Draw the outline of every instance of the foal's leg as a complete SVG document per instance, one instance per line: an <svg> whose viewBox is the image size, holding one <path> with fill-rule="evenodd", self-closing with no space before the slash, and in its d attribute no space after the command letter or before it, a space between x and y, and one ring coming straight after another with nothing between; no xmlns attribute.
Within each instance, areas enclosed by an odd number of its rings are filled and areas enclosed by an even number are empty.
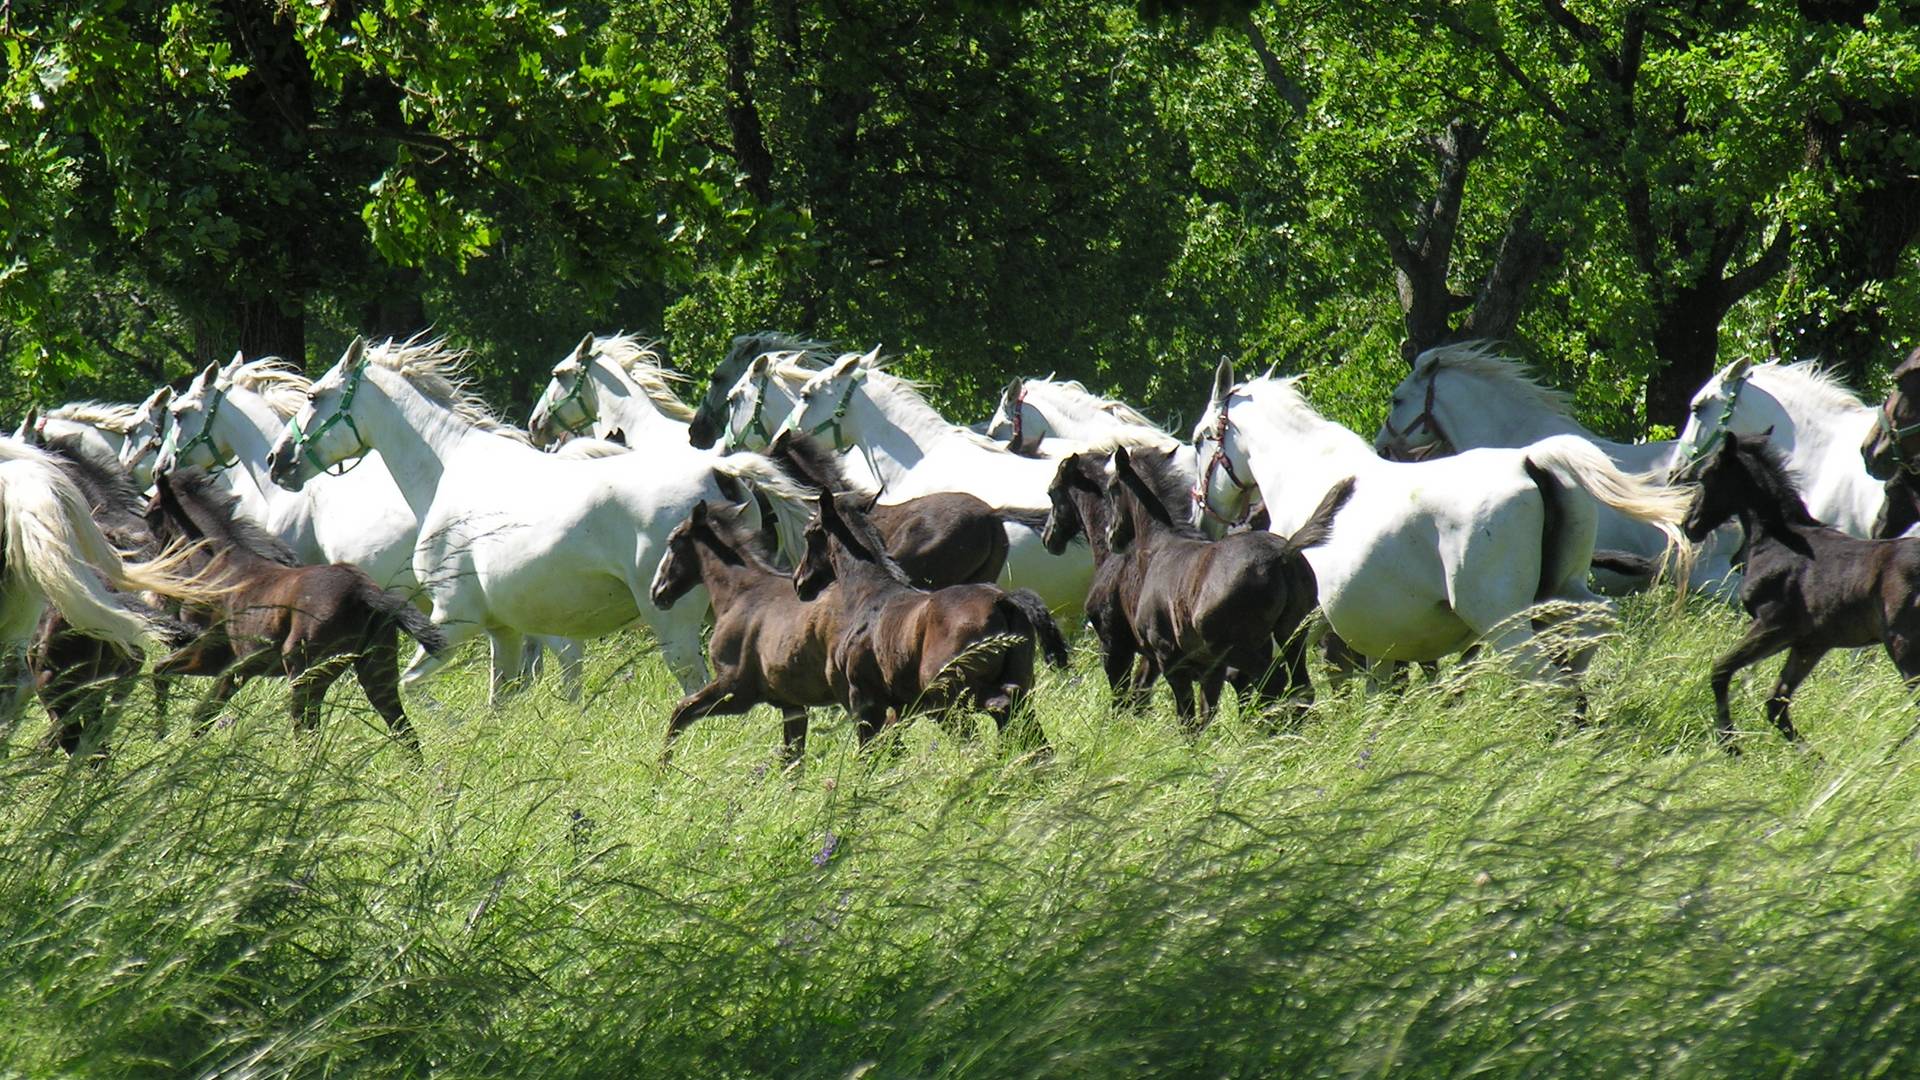
<svg viewBox="0 0 1920 1080"><path fill-rule="evenodd" d="M196 707L190 722L190 733L196 737L203 735L209 723L235 691L240 680L231 671L219 675L211 692Z"/></svg>
<svg viewBox="0 0 1920 1080"><path fill-rule="evenodd" d="M669 719L660 759L663 764L670 758L672 745L677 736L694 721L706 716L720 714L737 714L746 712L755 703L735 692L732 680L723 677L705 685L679 701Z"/></svg>
<svg viewBox="0 0 1920 1080"><path fill-rule="evenodd" d="M804 759L806 742L808 731L808 714L805 708L789 708L783 710L783 742L782 757L785 762L797 763Z"/></svg>
<svg viewBox="0 0 1920 1080"><path fill-rule="evenodd" d="M1793 645L1793 634L1790 629L1757 621L1749 626L1746 636L1734 649L1716 661L1712 669L1711 680L1715 701L1717 735L1728 753L1739 754L1741 749L1732 741L1733 731L1729 700L1731 677L1739 670Z"/></svg>
<svg viewBox="0 0 1920 1080"><path fill-rule="evenodd" d="M1790 742L1800 742L1801 738L1790 720L1790 700L1798 687L1828 650L1824 645L1798 644L1791 649L1767 703L1768 717Z"/></svg>
<svg viewBox="0 0 1920 1080"><path fill-rule="evenodd" d="M1176 715L1184 728L1190 732L1198 730L1194 693L1194 681L1185 670L1175 668L1162 671L1162 676L1171 690L1175 703Z"/></svg>
<svg viewBox="0 0 1920 1080"><path fill-rule="evenodd" d="M289 662L286 669L290 687L290 706L291 718L296 730L303 734L309 734L317 730L321 717L321 708L326 692L351 663L346 657L326 657L319 662L303 668L297 660Z"/></svg>
<svg viewBox="0 0 1920 1080"><path fill-rule="evenodd" d="M394 737L418 754L420 747L419 740L403 708L399 687L398 630L389 624L369 641L365 650L352 660L355 675L369 702L385 721Z"/></svg>

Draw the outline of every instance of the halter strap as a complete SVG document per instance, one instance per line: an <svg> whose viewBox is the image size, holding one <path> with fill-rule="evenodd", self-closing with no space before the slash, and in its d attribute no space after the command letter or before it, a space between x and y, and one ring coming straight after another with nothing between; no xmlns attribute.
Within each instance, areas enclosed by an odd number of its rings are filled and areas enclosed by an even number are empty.
<svg viewBox="0 0 1920 1080"><path fill-rule="evenodd" d="M1239 518L1229 518L1212 509L1209 497L1212 477L1216 471L1224 471L1228 479L1241 494L1255 489L1257 485L1245 482L1240 478L1224 448L1225 438L1231 427L1229 408L1230 394L1222 402L1214 429L1215 449L1201 473L1191 494L1204 514L1230 527L1241 525L1252 517L1253 501L1248 499Z"/></svg>
<svg viewBox="0 0 1920 1080"><path fill-rule="evenodd" d="M549 417L570 435L580 436L591 430L595 417L586 409L584 391L590 376L590 360L582 363L571 387L550 409ZM583 419L577 427L566 419L566 408L570 405L578 405Z"/></svg>
<svg viewBox="0 0 1920 1080"><path fill-rule="evenodd" d="M744 446L743 436L756 435L761 438L763 446L771 445L774 437L765 424L764 415L764 406L772 370L770 366L763 370L756 382L756 394L752 412L744 430L737 433L733 425L731 408L727 414L727 425L723 432L722 449L727 452Z"/></svg>
<svg viewBox="0 0 1920 1080"><path fill-rule="evenodd" d="M1716 419L1714 431L1702 442L1697 450L1689 453L1686 463L1687 469L1696 465L1717 449L1731 432L1731 423L1741 392L1747 384L1750 373L1750 369L1731 382L1731 387L1726 388L1722 411Z"/></svg>
<svg viewBox="0 0 1920 1080"><path fill-rule="evenodd" d="M1025 386L1024 381L1019 390L1012 394L1010 400L1012 411L1011 421L1012 433L1010 447L1017 451L1024 442L1024 420Z"/></svg>
<svg viewBox="0 0 1920 1080"><path fill-rule="evenodd" d="M219 415L221 406L225 399L225 393L218 386L209 387L209 398L200 430L185 443L174 447L175 460L183 460L196 449L204 445L215 462L210 471L222 471L237 463L237 454L223 462L213 441L212 432ZM177 435L177 422L173 430Z"/></svg>
<svg viewBox="0 0 1920 1080"><path fill-rule="evenodd" d="M1901 393L1897 387L1883 402L1876 414L1875 428L1887 436L1894 461L1901 472L1920 475L1920 462L1912 459L1902 444L1909 437L1920 432L1920 422L1902 426L1898 425L1893 416L1894 403Z"/></svg>
<svg viewBox="0 0 1920 1080"><path fill-rule="evenodd" d="M311 432L302 432L297 416L290 420L288 428L293 437L293 448L297 456L305 457L317 471L338 476L347 474L364 461L368 452L375 449L360 433L350 412L354 397L364 375L366 360L349 370L338 409ZM353 434L358 445L355 451L342 459L337 468L331 469L320 462L317 456L317 443L336 425L343 422Z"/></svg>
<svg viewBox="0 0 1920 1080"><path fill-rule="evenodd" d="M1393 438L1404 446L1408 437L1423 429L1432 435L1433 441L1424 447L1416 449L1408 445L1406 450L1407 460L1420 461L1440 451L1449 454L1457 452L1457 448L1444 431L1437 418L1434 409L1439 367L1435 364L1429 376L1422 411L1402 429L1396 429L1392 423L1390 414L1382 425Z"/></svg>

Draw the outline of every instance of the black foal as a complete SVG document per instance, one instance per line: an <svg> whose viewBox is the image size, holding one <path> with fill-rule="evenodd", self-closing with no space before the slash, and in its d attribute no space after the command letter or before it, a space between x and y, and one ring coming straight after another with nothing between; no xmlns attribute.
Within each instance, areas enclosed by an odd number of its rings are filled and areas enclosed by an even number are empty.
<svg viewBox="0 0 1920 1080"><path fill-rule="evenodd" d="M1770 721L1792 742L1801 739L1790 719L1790 696L1829 650L1883 644L1910 688L1920 684L1920 539L1864 540L1818 523L1807 511L1776 452L1762 440L1733 435L1689 477L1701 485L1682 527L1696 543L1730 518L1738 516L1747 538L1748 553L1740 600L1752 619L1743 641L1714 664L1712 675L1719 738L1731 753L1740 750L1733 742L1728 690L1734 672L1786 649L1789 654L1766 706Z"/></svg>

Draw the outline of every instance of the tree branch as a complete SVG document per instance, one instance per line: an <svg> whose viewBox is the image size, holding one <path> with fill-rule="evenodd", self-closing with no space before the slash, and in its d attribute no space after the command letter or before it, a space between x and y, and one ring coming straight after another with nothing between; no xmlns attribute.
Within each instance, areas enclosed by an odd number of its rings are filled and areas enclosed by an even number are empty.
<svg viewBox="0 0 1920 1080"><path fill-rule="evenodd" d="M1305 115L1308 102L1304 88L1287 73L1250 11L1242 18L1241 27L1260 63L1268 81L1296 117Z"/></svg>
<svg viewBox="0 0 1920 1080"><path fill-rule="evenodd" d="M1723 280L1722 291L1730 305L1754 291L1786 266L1791 249L1792 233L1788 223L1783 220L1778 226L1767 248L1751 264Z"/></svg>

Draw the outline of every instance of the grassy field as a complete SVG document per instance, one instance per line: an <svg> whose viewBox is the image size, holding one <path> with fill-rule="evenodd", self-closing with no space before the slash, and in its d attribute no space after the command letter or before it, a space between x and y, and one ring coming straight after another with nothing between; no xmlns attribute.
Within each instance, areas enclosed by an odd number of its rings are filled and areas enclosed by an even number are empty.
<svg viewBox="0 0 1920 1080"><path fill-rule="evenodd" d="M1145 717L1110 716L1089 654L1067 678L1050 672L1035 706L1058 751L1042 763L923 722L904 731L897 752L855 757L848 723L824 713L803 767L779 769L773 714L702 722L667 768L656 762L671 683L633 638L598 646L583 709L540 686L498 712L485 709L478 657L409 700L425 744L423 764L387 742L346 683L320 737L290 734L280 685L253 686L208 737L160 737L141 696L123 721L107 768L74 767L35 749L44 720L31 712L0 746L0 1073L22 1076L213 1075L661 1076L1572 1075L1866 1075L1920 1071L1920 743L1891 752L1912 721L1904 692L1879 654L1834 656L1805 686L1797 718L1818 756L1787 747L1759 715L1775 663L1735 683L1746 756L1732 760L1712 745L1706 669L1743 620L1701 602L1676 615L1670 596L1633 602L1590 677L1593 726L1572 732L1563 701L1482 667L1404 691L1329 691L1298 733L1271 735L1229 714L1196 741L1176 733L1163 695Z"/></svg>

